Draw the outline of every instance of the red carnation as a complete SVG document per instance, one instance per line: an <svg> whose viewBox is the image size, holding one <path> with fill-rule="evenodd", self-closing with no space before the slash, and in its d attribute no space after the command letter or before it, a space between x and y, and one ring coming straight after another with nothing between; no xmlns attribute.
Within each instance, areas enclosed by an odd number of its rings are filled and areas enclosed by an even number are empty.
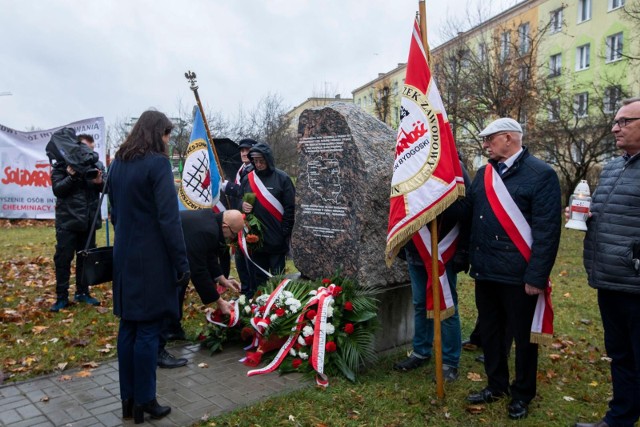
<svg viewBox="0 0 640 427"><path fill-rule="evenodd" d="M308 344L309 346L313 344L314 337L313 335L309 335L309 336L304 337L304 340L307 346Z"/></svg>
<svg viewBox="0 0 640 427"><path fill-rule="evenodd" d="M261 307L260 306L258 310L260 313L264 313L266 308L266 306L262 306Z"/></svg>
<svg viewBox="0 0 640 427"><path fill-rule="evenodd" d="M331 341L326 343L325 348L327 352L335 352L337 349L335 342Z"/></svg>
<svg viewBox="0 0 640 427"><path fill-rule="evenodd" d="M281 308L277 308L279 309L276 309L275 314L279 317L281 317L285 315L286 314L285 309Z"/></svg>
<svg viewBox="0 0 640 427"><path fill-rule="evenodd" d="M331 280L327 278L323 278L325 279L322 279L322 284L329 285L327 284L331 284Z"/></svg>
<svg viewBox="0 0 640 427"><path fill-rule="evenodd" d="M202 341L206 339L206 336L205 335L201 333L201 335L200 333L197 339L199 340L197 341Z"/></svg>
<svg viewBox="0 0 640 427"><path fill-rule="evenodd" d="M309 310L305 315L307 319L311 320L315 319L317 312L314 310Z"/></svg>
<svg viewBox="0 0 640 427"><path fill-rule="evenodd" d="M296 359L293 359L292 364L293 368L296 369L302 364L302 359L298 358L294 358Z"/></svg>
<svg viewBox="0 0 640 427"><path fill-rule="evenodd" d="M348 311L353 311L353 306L352 302L348 301L344 303L344 309Z"/></svg>
<svg viewBox="0 0 640 427"><path fill-rule="evenodd" d="M346 323L344 327L344 332L350 335L351 334L354 332L354 325L351 323Z"/></svg>
<svg viewBox="0 0 640 427"><path fill-rule="evenodd" d="M335 286L333 289L332 293L333 297L337 297L342 291L342 287L338 286Z"/></svg>

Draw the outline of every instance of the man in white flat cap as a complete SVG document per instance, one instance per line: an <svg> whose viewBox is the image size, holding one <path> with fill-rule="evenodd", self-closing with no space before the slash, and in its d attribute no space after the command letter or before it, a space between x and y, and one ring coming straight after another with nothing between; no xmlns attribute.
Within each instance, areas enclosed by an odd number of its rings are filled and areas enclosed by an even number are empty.
<svg viewBox="0 0 640 427"><path fill-rule="evenodd" d="M467 400L472 404L490 403L510 395L511 400L508 406L508 417L514 420L527 417L529 404L536 394L536 383L538 348L532 326L539 294L545 296L559 244L561 227L561 192L557 174L548 164L530 154L522 144L523 130L518 122L510 118L500 118L490 123L479 135L489 158L488 164L478 170L466 199L472 215L469 253L471 266L470 274L475 280L476 299L488 384L482 391L469 393ZM507 326L515 341L515 377L509 385L508 353L504 345Z"/></svg>

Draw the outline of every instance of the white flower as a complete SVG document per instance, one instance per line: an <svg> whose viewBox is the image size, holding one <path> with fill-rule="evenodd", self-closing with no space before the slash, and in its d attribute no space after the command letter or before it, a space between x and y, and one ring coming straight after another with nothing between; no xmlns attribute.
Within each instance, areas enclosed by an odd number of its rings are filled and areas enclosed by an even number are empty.
<svg viewBox="0 0 640 427"><path fill-rule="evenodd" d="M246 312L244 313L250 314L251 312L251 308L249 306L245 306L244 311Z"/></svg>
<svg viewBox="0 0 640 427"><path fill-rule="evenodd" d="M298 336L298 340L297 340L300 345L305 346L306 344L305 340L304 339L302 336Z"/></svg>
<svg viewBox="0 0 640 427"><path fill-rule="evenodd" d="M271 322L274 322L277 318L278 320L278 316L276 314L272 314L270 317Z"/></svg>
<svg viewBox="0 0 640 427"><path fill-rule="evenodd" d="M312 330L314 329L309 326L305 326L303 329L302 334L304 337L312 335L314 331Z"/></svg>
<svg viewBox="0 0 640 427"><path fill-rule="evenodd" d="M291 292L286 290L282 292L282 294L286 299L291 298L295 295Z"/></svg>
<svg viewBox="0 0 640 427"><path fill-rule="evenodd" d="M246 297L244 294L242 295L238 298L238 304L243 305L247 304L246 303Z"/></svg>
<svg viewBox="0 0 640 427"><path fill-rule="evenodd" d="M290 355L294 357L296 356L296 352L294 348L291 348L289 352Z"/></svg>
<svg viewBox="0 0 640 427"><path fill-rule="evenodd" d="M333 315L334 310L332 306L328 306L327 309L327 317L332 317Z"/></svg>
<svg viewBox="0 0 640 427"><path fill-rule="evenodd" d="M258 296L255 301L258 305L265 305L265 304L269 297L269 295L263 294L259 296Z"/></svg>
<svg viewBox="0 0 640 427"><path fill-rule="evenodd" d="M310 291L308 295L317 295L317 291L315 290L311 290L313 291Z"/></svg>
<svg viewBox="0 0 640 427"><path fill-rule="evenodd" d="M304 360L307 360L309 356L308 355L307 353L303 352L300 351L298 354L299 357Z"/></svg>
<svg viewBox="0 0 640 427"><path fill-rule="evenodd" d="M335 328L332 323L327 323L326 326L326 334L330 335L334 333L335 332Z"/></svg>

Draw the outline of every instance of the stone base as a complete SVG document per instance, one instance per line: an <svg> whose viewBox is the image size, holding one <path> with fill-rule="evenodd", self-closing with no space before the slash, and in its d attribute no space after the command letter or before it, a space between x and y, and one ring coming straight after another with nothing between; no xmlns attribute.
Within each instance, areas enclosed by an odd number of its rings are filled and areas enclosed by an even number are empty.
<svg viewBox="0 0 640 427"><path fill-rule="evenodd" d="M388 289L383 293L378 296L379 303L378 318L380 328L376 334L375 341L376 350L379 352L410 344L413 338L414 332L414 320L411 285L410 282L406 284L395 286Z"/></svg>

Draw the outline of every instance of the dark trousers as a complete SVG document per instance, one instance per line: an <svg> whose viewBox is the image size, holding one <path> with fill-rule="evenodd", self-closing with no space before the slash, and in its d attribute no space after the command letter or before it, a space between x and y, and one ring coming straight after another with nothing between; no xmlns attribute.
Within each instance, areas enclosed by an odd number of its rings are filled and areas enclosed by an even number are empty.
<svg viewBox="0 0 640 427"><path fill-rule="evenodd" d="M612 359L610 368L611 372L613 391L613 398L609 403L609 410L604 419L611 427L624 426L633 426L640 418L640 294L603 290L598 290L598 301L604 329L605 346L608 356Z"/></svg>
<svg viewBox="0 0 640 427"><path fill-rule="evenodd" d="M143 404L156 398L156 373L159 339L163 325L163 320L149 321L128 321L121 318L117 342L120 390L122 400L133 398L136 403Z"/></svg>
<svg viewBox="0 0 640 427"><path fill-rule="evenodd" d="M474 329L471 333L469 339L470 343L475 345L482 348L482 339L480 329L480 325L479 318L477 318ZM511 333L508 329L508 324L507 327L507 333L505 336L505 341L504 343L506 352L509 353L511 349L513 342L513 337Z"/></svg>
<svg viewBox="0 0 640 427"><path fill-rule="evenodd" d="M286 253L275 254L259 252L252 255L251 256L254 262L264 270L275 276L284 274L285 269ZM267 282L269 278L265 273L254 267L255 275L256 287L261 286Z"/></svg>
<svg viewBox="0 0 640 427"><path fill-rule="evenodd" d="M89 230L81 232L68 230L56 227L56 245L55 249L54 260L56 275L56 293L58 299L68 299L70 282L71 264L75 256L77 251L85 249L86 242L89 235ZM95 231L91 239L89 247L95 248ZM76 288L76 294L88 293L88 289L82 289Z"/></svg>
<svg viewBox="0 0 640 427"><path fill-rule="evenodd" d="M481 331L482 343L485 359L484 365L488 380L488 388L495 393L506 393L510 391L513 399L529 402L536 396L536 384L538 345L530 343L531 326L537 300L537 296L530 296L525 293L523 285L511 285L485 281L476 281L475 293ZM508 352L505 348L505 342L508 331L512 333L516 344L515 355L515 378L509 387Z"/></svg>
<svg viewBox="0 0 640 427"><path fill-rule="evenodd" d="M237 249L235 255L235 263L241 285L241 293L249 298L253 296L257 287L253 271L255 268L251 263L244 255L240 249Z"/></svg>

